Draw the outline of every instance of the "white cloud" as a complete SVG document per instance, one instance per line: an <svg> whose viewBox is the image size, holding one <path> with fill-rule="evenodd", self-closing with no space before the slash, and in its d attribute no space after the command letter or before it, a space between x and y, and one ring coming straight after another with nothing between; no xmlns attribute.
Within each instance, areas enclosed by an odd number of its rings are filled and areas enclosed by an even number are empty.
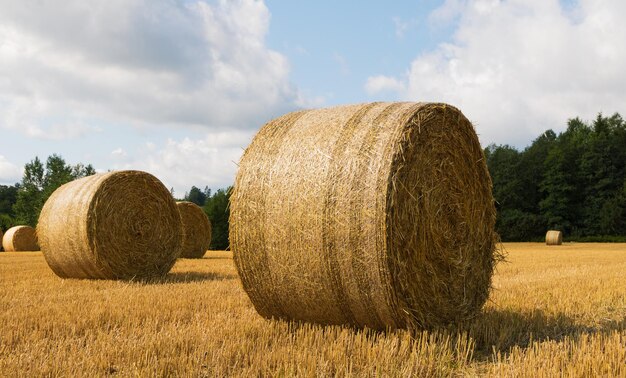
<svg viewBox="0 0 626 378"><path fill-rule="evenodd" d="M244 129L258 126L258 119L266 119L296 107L298 93L288 80L289 64L284 56L266 47L264 38L268 31L270 15L263 1L247 0L231 0L174 2L163 0L115 0L99 2L65 1L62 6L51 0L35 2L3 2L0 14L0 127L22 131L32 137L78 137L91 130L85 126L85 120L142 125L197 125L217 129L235 128Z"/></svg>
<svg viewBox="0 0 626 378"><path fill-rule="evenodd" d="M597 112L625 111L626 95L626 75L622 74L626 62L626 49L622 48L626 37L626 26L621 17L626 11L626 1L580 0L575 6L564 9L558 0L493 0L459 1L450 0L432 14L430 19L448 23L458 17L458 25L452 41L441 45L434 50L420 55L413 61L406 74L400 77L379 76L368 79L365 89L371 93L394 88L402 98L419 101L443 101L458 106L476 125L482 141L523 145L547 128L563 129L567 119L573 117L593 118Z"/></svg>
<svg viewBox="0 0 626 378"><path fill-rule="evenodd" d="M22 169L17 166L9 161L2 155L0 155L0 184L6 184L11 185L21 180L22 173Z"/></svg>
<svg viewBox="0 0 626 378"><path fill-rule="evenodd" d="M377 76L369 77L365 85L365 89L368 94L372 95L380 92L391 91L399 92L405 90L405 86L403 82L395 78L381 75Z"/></svg>
<svg viewBox="0 0 626 378"><path fill-rule="evenodd" d="M115 149L110 153L113 158L118 159L122 159L128 156L125 150L120 147Z"/></svg>
<svg viewBox="0 0 626 378"><path fill-rule="evenodd" d="M393 17L392 20L394 24L395 29L395 33L398 38L402 38L406 32L408 30L409 26L408 22L402 20L401 18L397 17Z"/></svg>
<svg viewBox="0 0 626 378"><path fill-rule="evenodd" d="M392 21L394 25L395 33L396 37L401 39L405 37L406 33L411 29L417 27L418 23L417 19L406 20L400 17L392 17Z"/></svg>
<svg viewBox="0 0 626 378"><path fill-rule="evenodd" d="M440 26L448 24L454 20L462 14L463 10L467 3L467 0L446 0L443 5L432 11L428 18L429 23L434 26Z"/></svg>
<svg viewBox="0 0 626 378"><path fill-rule="evenodd" d="M255 130L243 130L241 131L226 131L210 133L201 139L184 138L180 140L168 139L164 146L158 146L151 142L147 143L134 154L124 155L125 159L111 168L116 169L138 169L147 171L155 175L169 188L173 187L177 196L181 196L190 189L191 185L202 186L207 185L211 188L223 188L233 184L233 176L240 158L244 150L243 146L247 146L255 135ZM111 153L118 153L117 149Z"/></svg>

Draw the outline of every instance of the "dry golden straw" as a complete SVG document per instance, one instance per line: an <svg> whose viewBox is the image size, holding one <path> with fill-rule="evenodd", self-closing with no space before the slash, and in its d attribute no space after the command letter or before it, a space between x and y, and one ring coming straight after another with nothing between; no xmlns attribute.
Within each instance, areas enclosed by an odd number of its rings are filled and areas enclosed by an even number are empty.
<svg viewBox="0 0 626 378"><path fill-rule="evenodd" d="M546 244L549 245L562 245L562 231L550 230L546 232Z"/></svg>
<svg viewBox="0 0 626 378"><path fill-rule="evenodd" d="M210 245L211 239L211 223L207 216L200 207L193 203L183 201L176 204L181 217L183 234L183 240L180 257L185 258L202 258Z"/></svg>
<svg viewBox="0 0 626 378"><path fill-rule="evenodd" d="M39 247L37 241L37 236L35 231L36 230L29 226L21 225L23 226L16 226L8 229L2 238L2 246L5 252L22 251L38 251Z"/></svg>
<svg viewBox="0 0 626 378"><path fill-rule="evenodd" d="M64 278L141 279L163 276L170 270L179 254L182 237L180 217L175 202L166 187L155 177L148 173L137 171L120 171L90 176L65 184L55 191L43 207L37 228L42 251L48 264L57 275Z"/></svg>
<svg viewBox="0 0 626 378"><path fill-rule="evenodd" d="M372 103L290 113L268 123L260 131L242 157L231 200L230 243L244 288L259 313L264 316L332 324L348 324L373 328L429 328L475 317L487 298L496 254L495 210L491 183L480 144L473 127L458 109L448 105L433 103Z"/></svg>

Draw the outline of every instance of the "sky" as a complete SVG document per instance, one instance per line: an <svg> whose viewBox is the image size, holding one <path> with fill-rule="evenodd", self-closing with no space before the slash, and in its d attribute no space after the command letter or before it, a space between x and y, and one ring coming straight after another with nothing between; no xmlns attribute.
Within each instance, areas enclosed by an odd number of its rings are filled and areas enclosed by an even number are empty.
<svg viewBox="0 0 626 378"><path fill-rule="evenodd" d="M508 144L522 149L546 129L563 131L569 118L593 119L600 112L626 114L626 24L622 19L626 11L624 0L481 0L347 1L227 0L65 0L0 0L0 185L20 182L24 165L38 155L42 160L54 153L62 155L69 164L90 163L99 171L126 169L148 170L181 197L192 185L217 189L233 184L239 158L260 127L273 118L294 110L373 101L437 101L455 105L474 123L482 144Z"/></svg>

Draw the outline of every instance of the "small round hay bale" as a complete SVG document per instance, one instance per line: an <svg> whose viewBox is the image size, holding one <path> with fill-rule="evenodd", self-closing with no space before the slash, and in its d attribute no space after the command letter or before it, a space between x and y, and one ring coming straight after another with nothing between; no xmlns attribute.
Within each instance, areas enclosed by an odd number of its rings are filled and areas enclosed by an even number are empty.
<svg viewBox="0 0 626 378"><path fill-rule="evenodd" d="M562 233L561 231L553 230L548 230L546 234L546 244L549 245L562 245Z"/></svg>
<svg viewBox="0 0 626 378"><path fill-rule="evenodd" d="M2 246L5 252L26 251L39 251L35 229L29 226L22 225L20 226L15 226L7 230L2 239Z"/></svg>
<svg viewBox="0 0 626 378"><path fill-rule="evenodd" d="M185 258L202 258L210 246L211 238L211 224L209 219L202 209L194 203L183 201L176 204L181 217L183 235L183 239L180 257Z"/></svg>
<svg viewBox="0 0 626 378"><path fill-rule="evenodd" d="M241 159L230 206L230 243L244 288L258 312L264 316L328 324L346 324L377 329L394 328L430 328L473 318L487 299L496 256L495 211L491 181L479 141L472 125L458 109L445 104L427 103L373 103L290 113L267 123L259 132Z"/></svg>
<svg viewBox="0 0 626 378"><path fill-rule="evenodd" d="M175 202L166 187L155 177L149 173L137 171L117 171L85 177L61 186L50 197L43 207L37 228L42 251L49 266L61 278L142 279L164 276L170 270L179 254L182 237L180 217Z"/></svg>

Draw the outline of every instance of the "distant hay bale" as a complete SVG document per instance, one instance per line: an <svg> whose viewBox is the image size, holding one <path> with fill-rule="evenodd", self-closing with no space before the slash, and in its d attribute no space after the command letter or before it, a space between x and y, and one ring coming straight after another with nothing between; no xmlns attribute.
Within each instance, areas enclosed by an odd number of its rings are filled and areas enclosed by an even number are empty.
<svg viewBox="0 0 626 378"><path fill-rule="evenodd" d="M550 230L546 232L546 244L549 245L562 245L562 231Z"/></svg>
<svg viewBox="0 0 626 378"><path fill-rule="evenodd" d="M496 215L490 178L479 141L472 125L459 110L449 105L430 103L374 103L289 113L268 123L259 132L241 159L230 206L230 243L244 288L258 312L264 316L328 324L346 324L377 329L394 328L430 328L475 317L487 299L495 260L498 237L494 229Z"/></svg>
<svg viewBox="0 0 626 378"><path fill-rule="evenodd" d="M5 252L24 251L39 251L35 229L29 226L22 225L20 226L16 226L8 229L2 238L2 246ZM0 235L2 235L1 230Z"/></svg>
<svg viewBox="0 0 626 378"><path fill-rule="evenodd" d="M146 172L134 171L117 171L85 177L62 186L53 193L42 209L37 229L42 250L49 267L61 278L142 279L164 276L170 270L179 254L182 237L180 217L175 202L167 189L157 178Z"/></svg>
<svg viewBox="0 0 626 378"><path fill-rule="evenodd" d="M210 246L211 238L211 223L207 216L201 208L194 203L183 201L176 204L181 217L183 238L180 257L185 258L202 258Z"/></svg>

